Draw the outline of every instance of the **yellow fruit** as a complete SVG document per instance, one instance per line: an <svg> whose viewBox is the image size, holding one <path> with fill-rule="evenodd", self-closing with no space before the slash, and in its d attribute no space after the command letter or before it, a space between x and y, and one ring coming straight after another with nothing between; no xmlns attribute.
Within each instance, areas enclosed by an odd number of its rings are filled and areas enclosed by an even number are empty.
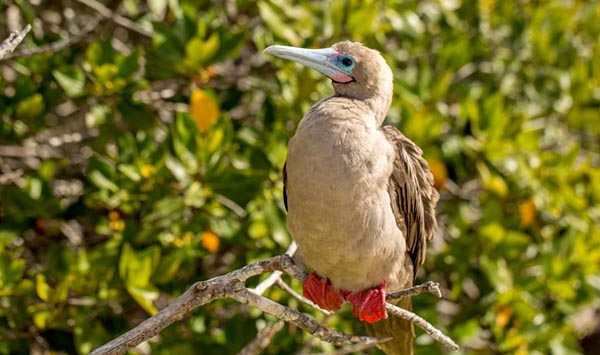
<svg viewBox="0 0 600 355"><path fill-rule="evenodd" d="M201 234L201 242L202 246L208 250L209 252L213 254L217 252L219 247L220 241L218 236L212 232L210 231L206 231Z"/></svg>
<svg viewBox="0 0 600 355"><path fill-rule="evenodd" d="M532 199L530 198L520 203L519 207L520 215L520 228L525 228L531 225L534 221L537 213L535 205Z"/></svg>

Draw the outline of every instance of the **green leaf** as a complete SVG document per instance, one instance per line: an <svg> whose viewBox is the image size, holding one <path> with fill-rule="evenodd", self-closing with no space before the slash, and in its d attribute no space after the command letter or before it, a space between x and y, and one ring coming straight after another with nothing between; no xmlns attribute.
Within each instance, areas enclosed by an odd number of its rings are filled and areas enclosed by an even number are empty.
<svg viewBox="0 0 600 355"><path fill-rule="evenodd" d="M489 281L499 293L505 292L513 288L513 276L507 264L506 260L502 259L493 259L485 255L480 257L482 268Z"/></svg>
<svg viewBox="0 0 600 355"><path fill-rule="evenodd" d="M207 64L212 56L214 56L218 49L219 45L219 39L217 35L213 33L206 42L205 41L197 37L192 38L186 45L185 51L186 55L184 61L184 63L189 71L193 72L198 71L206 64Z"/></svg>
<svg viewBox="0 0 600 355"><path fill-rule="evenodd" d="M123 56L118 58L116 62L118 68L117 77L127 78L135 74L139 70L140 64L139 66L140 55L138 51L134 51L134 52L127 56Z"/></svg>
<svg viewBox="0 0 600 355"><path fill-rule="evenodd" d="M47 310L42 310L34 313L33 314L33 321L36 327L40 329L46 329L46 328L49 324L52 317L51 311Z"/></svg>
<svg viewBox="0 0 600 355"><path fill-rule="evenodd" d="M90 354L94 349L111 340L111 336L98 320L93 320L88 322L79 322L75 328L74 333L74 342L79 354Z"/></svg>
<svg viewBox="0 0 600 355"><path fill-rule="evenodd" d="M152 277L152 281L158 284L163 284L171 282L175 280L176 275L179 270L182 260L185 256L178 250L174 250L161 259L160 263Z"/></svg>
<svg viewBox="0 0 600 355"><path fill-rule="evenodd" d="M46 279L44 275L40 273L39 273L35 275L36 292L37 296L41 299L46 302L49 300L50 296L50 286L46 283Z"/></svg>
<svg viewBox="0 0 600 355"><path fill-rule="evenodd" d="M117 192L120 188L112 181L106 176L101 173L100 171L96 170L94 170L88 174L89 179L99 188L109 190L113 192Z"/></svg>
<svg viewBox="0 0 600 355"><path fill-rule="evenodd" d="M52 303L57 303L66 301L68 297L68 293L71 285L75 279L74 275L69 274L58 283L52 294L50 301Z"/></svg>
<svg viewBox="0 0 600 355"><path fill-rule="evenodd" d="M260 14L261 19L265 22L271 31L281 38L284 39L291 44L296 46L300 45L300 38L295 30L291 27L290 23L284 20L281 15L276 12L274 5L273 7L270 3L263 1L258 2L258 7Z"/></svg>
<svg viewBox="0 0 600 355"><path fill-rule="evenodd" d="M36 93L29 97L18 103L16 109L16 117L22 119L32 119L42 115L45 109L45 105L43 97L40 93Z"/></svg>
<svg viewBox="0 0 600 355"><path fill-rule="evenodd" d="M137 253L130 244L126 243L123 246L119 263L119 275L125 282L128 287L149 287L150 278L158 264L160 259L160 248L157 246L151 246Z"/></svg>
<svg viewBox="0 0 600 355"><path fill-rule="evenodd" d="M58 84L65 92L69 97L74 98L79 97L83 95L85 91L85 87L86 79L84 74L82 70L76 67L70 67L60 70L56 70L52 71L53 76Z"/></svg>
<svg viewBox="0 0 600 355"><path fill-rule="evenodd" d="M101 42L94 42L88 47L85 58L86 62L85 64L91 69L92 67L101 65L107 63L112 63L114 60L115 53L112 45L110 41L106 40ZM87 68L84 69L88 70Z"/></svg>
<svg viewBox="0 0 600 355"><path fill-rule="evenodd" d="M157 17L161 16L165 10L167 6L167 0L148 0L148 5L153 14Z"/></svg>
<svg viewBox="0 0 600 355"><path fill-rule="evenodd" d="M131 286L129 285L125 287L129 293L140 306L147 312L151 315L155 315L158 311L154 305L153 302L158 299L159 295L158 291L155 287L151 285L141 286Z"/></svg>
<svg viewBox="0 0 600 355"><path fill-rule="evenodd" d="M117 168L118 170L126 176L133 181L138 182L142 179L140 173L135 165L129 164L120 164Z"/></svg>

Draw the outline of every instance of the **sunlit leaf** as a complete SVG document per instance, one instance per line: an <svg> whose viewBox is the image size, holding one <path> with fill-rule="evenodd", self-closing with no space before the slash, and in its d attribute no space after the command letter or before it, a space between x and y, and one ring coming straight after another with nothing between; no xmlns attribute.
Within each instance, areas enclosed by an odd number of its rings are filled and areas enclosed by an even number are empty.
<svg viewBox="0 0 600 355"><path fill-rule="evenodd" d="M16 117L23 119L31 119L41 115L45 109L45 105L44 100L41 94L37 93L33 95L18 103L16 109Z"/></svg>
<svg viewBox="0 0 600 355"><path fill-rule="evenodd" d="M155 287L150 285L144 286L127 286L127 290L129 293L135 300L148 314L153 315L158 312L157 308L154 306L153 302L158 299L159 293Z"/></svg>
<svg viewBox="0 0 600 355"><path fill-rule="evenodd" d="M37 296L44 301L48 301L50 297L50 293L51 289L49 285L47 284L45 276L42 274L37 274L35 279L36 291Z"/></svg>
<svg viewBox="0 0 600 355"><path fill-rule="evenodd" d="M84 73L79 69L74 67L61 70L54 70L52 73L55 79L59 85L65 92L67 96L75 98L83 95L85 89L85 85L86 81Z"/></svg>
<svg viewBox="0 0 600 355"><path fill-rule="evenodd" d="M190 115L192 116L198 127L199 132L203 133L208 131L220 115L220 111L213 97L203 90L199 89L193 89L190 99Z"/></svg>

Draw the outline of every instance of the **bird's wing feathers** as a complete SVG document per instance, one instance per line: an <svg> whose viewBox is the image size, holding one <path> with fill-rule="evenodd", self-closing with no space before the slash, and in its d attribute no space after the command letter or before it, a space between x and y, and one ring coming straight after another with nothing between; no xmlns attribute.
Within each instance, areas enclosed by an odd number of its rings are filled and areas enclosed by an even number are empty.
<svg viewBox="0 0 600 355"><path fill-rule="evenodd" d="M286 211L288 211L287 191L287 170L286 168L287 162L288 161L284 162L283 171L283 200Z"/></svg>
<svg viewBox="0 0 600 355"><path fill-rule="evenodd" d="M396 153L393 171L390 177L388 189L391 201L392 208L398 226L405 236L408 250L412 260L414 275L423 263L425 258L427 241L432 239L437 227L437 222L435 216L435 207L439 198L439 194L433 186L433 178L426 161L422 156L422 150L394 127L385 125L381 129L388 141L395 147Z"/></svg>
<svg viewBox="0 0 600 355"><path fill-rule="evenodd" d="M405 236L408 250L412 260L413 270L415 275L425 259L427 241L432 239L437 229L437 221L435 215L435 207L439 198L439 194L433 186L433 177L419 147L392 126L385 126L381 129L387 139L394 146L396 153L393 171L390 177L388 189L391 201L391 206L398 226ZM287 176L286 163L283 167L283 194L284 206L288 211L287 190Z"/></svg>

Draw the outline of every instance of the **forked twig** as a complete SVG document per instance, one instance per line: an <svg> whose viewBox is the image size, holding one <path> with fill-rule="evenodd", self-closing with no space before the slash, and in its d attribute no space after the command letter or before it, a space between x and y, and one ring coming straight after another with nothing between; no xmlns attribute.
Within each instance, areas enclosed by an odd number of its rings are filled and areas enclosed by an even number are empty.
<svg viewBox="0 0 600 355"><path fill-rule="evenodd" d="M395 292L389 293L386 295L386 299L396 299L409 296L412 296L428 292L434 295L439 298L443 297L439 288L439 284L432 281L428 281L424 283L419 285L418 285L402 290Z"/></svg>
<svg viewBox="0 0 600 355"><path fill-rule="evenodd" d="M401 318L408 320L416 325L422 329L427 333L435 340L439 342L448 348L452 350L456 351L460 348L454 341L421 317L414 313L404 309L388 303L386 303L386 310L390 313Z"/></svg>
<svg viewBox="0 0 600 355"><path fill-rule="evenodd" d="M218 299L231 298L243 304L251 305L282 320L293 324L324 341L338 345L353 343L373 344L389 340L363 336L356 336L333 330L319 324L315 319L296 310L282 305L262 296L254 290L246 289L245 282L250 278L268 272L280 271L300 280L304 280L305 272L297 266L289 255L285 254L256 262L224 275L205 281L201 281L194 284L170 305L124 334L93 351L91 355L110 354L120 354L153 337L169 325L187 315L195 308ZM458 349L457 345L450 339L418 315L387 303L386 308L392 314L409 320L422 328L436 340L454 350ZM402 296L428 292L430 286L414 287L410 293L403 293Z"/></svg>

